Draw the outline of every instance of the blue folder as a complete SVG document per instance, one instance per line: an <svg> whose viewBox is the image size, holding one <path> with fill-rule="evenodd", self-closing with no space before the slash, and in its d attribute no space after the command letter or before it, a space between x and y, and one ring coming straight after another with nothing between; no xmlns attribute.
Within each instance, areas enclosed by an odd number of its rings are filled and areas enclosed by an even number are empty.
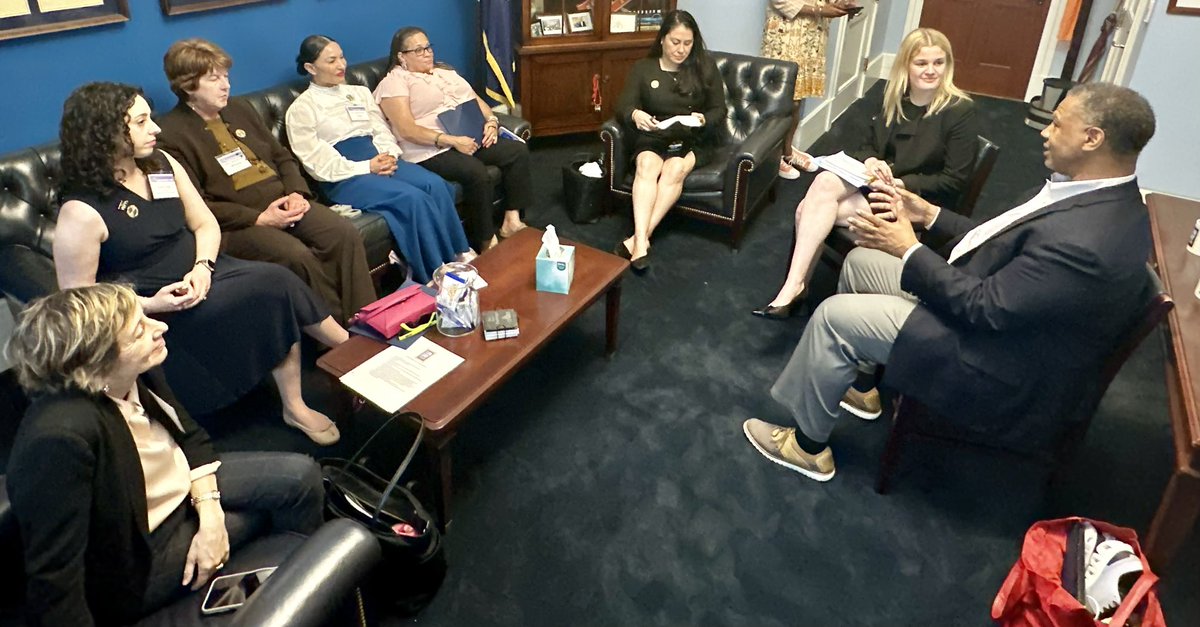
<svg viewBox="0 0 1200 627"><path fill-rule="evenodd" d="M449 135L472 137L478 145L482 146L483 138L483 129L485 122L482 112L477 101L474 99L460 104L455 108L438 114L438 120Z"/></svg>

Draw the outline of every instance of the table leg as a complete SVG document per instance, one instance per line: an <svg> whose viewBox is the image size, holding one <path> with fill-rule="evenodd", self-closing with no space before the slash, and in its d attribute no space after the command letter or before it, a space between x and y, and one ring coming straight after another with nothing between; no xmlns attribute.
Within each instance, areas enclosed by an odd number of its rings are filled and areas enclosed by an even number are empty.
<svg viewBox="0 0 1200 627"><path fill-rule="evenodd" d="M1152 566L1158 575L1162 575L1178 548L1194 530L1197 518L1200 514L1200 476L1189 470L1176 469L1169 481L1152 522L1143 548Z"/></svg>
<svg viewBox="0 0 1200 627"><path fill-rule="evenodd" d="M605 356L610 357L614 354L617 347L617 339L619 327L620 302L621 298L621 281L619 280L611 286L606 293L606 343Z"/></svg>
<svg viewBox="0 0 1200 627"><path fill-rule="evenodd" d="M428 453L430 476L436 480L437 484L432 491L435 502L432 509L437 518L440 531L444 533L450 521L450 502L452 494L452 463L449 447L453 437L453 433L442 436L430 436L426 441Z"/></svg>

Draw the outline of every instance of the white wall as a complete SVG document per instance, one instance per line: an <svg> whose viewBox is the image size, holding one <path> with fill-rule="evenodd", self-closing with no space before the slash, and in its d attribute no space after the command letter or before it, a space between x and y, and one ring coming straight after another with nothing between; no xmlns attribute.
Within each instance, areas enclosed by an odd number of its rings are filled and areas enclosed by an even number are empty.
<svg viewBox="0 0 1200 627"><path fill-rule="evenodd" d="M709 0L678 0L677 9L688 11L695 17L708 49L741 54L758 55L761 50L762 30L766 14L767 0L736 0L732 2Z"/></svg>
<svg viewBox="0 0 1200 627"><path fill-rule="evenodd" d="M1129 86L1144 95L1154 108L1157 120L1157 132L1140 159L1138 168L1139 182L1143 188L1200 200L1200 177L1195 176L1197 157L1196 146L1200 137L1200 124L1196 111L1196 103L1200 102L1200 84L1196 78L1194 62L1200 58L1200 16L1166 14L1167 1L1162 0L1156 5L1134 68Z"/></svg>

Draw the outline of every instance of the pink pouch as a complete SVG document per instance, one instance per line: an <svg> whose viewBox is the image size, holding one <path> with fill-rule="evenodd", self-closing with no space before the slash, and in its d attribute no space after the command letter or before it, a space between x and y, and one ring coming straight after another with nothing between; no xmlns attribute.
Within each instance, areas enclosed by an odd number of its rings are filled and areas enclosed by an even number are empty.
<svg viewBox="0 0 1200 627"><path fill-rule="evenodd" d="M402 330L401 325L406 324L413 326L422 318L431 314L436 310L436 301L434 297L424 292L419 285L411 285L365 306L351 318L350 322L365 324L387 338L392 338L400 334Z"/></svg>

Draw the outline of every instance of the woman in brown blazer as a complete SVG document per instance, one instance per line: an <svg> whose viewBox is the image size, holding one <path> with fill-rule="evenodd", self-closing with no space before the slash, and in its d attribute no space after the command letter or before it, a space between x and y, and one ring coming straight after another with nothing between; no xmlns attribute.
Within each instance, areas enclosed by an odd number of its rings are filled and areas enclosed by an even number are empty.
<svg viewBox="0 0 1200 627"><path fill-rule="evenodd" d="M319 203L315 203L293 155L269 131L258 114L246 103L230 100L228 72L233 60L217 44L201 39L186 39L173 44L164 57L164 69L179 103L159 121L162 131L158 137L160 147L180 160L221 226L223 252L239 258L278 263L296 272L331 308L342 324L363 306L376 298L361 237L350 222Z"/></svg>

